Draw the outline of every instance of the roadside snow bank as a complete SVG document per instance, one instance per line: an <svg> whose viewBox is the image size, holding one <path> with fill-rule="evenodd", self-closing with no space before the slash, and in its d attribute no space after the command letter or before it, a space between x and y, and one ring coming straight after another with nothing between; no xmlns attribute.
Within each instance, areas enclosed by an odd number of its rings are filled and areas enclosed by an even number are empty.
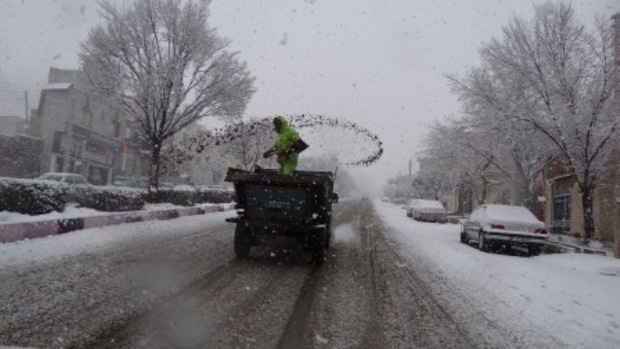
<svg viewBox="0 0 620 349"><path fill-rule="evenodd" d="M0 244L0 267L6 267L19 264L30 264L44 261L50 258L54 259L81 253L94 253L97 249L108 248L121 244L126 241L140 239L151 239L189 229L197 229L211 223L218 222L224 222L225 218L235 216L234 212L229 211L201 215L182 217L173 220L161 221L149 221L107 226L76 231L68 234L54 235L43 238L22 240L10 243Z"/></svg>
<svg viewBox="0 0 620 349"><path fill-rule="evenodd" d="M530 258L504 253L485 253L459 242L460 225L454 224L438 224L417 222L407 217L401 208L376 201L374 206L384 222L392 228L393 234L391 238L407 263L412 265L423 263L433 270L435 275L429 277L431 282L444 282L454 305L470 304L494 323L513 330L521 338L528 338L530 329L544 330L564 347L579 348L620 348L620 303L617 298L620 291L620 260L603 256L571 253L546 255ZM534 336L530 344L542 347L555 342L540 343Z"/></svg>

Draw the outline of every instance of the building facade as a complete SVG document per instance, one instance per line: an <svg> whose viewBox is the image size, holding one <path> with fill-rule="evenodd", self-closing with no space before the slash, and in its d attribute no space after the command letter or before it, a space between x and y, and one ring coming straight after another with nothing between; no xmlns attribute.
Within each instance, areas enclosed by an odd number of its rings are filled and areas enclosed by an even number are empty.
<svg viewBox="0 0 620 349"><path fill-rule="evenodd" d="M82 174L93 184L110 184L116 175L145 175L145 156L129 142L131 131L127 123L127 117L121 109L103 103L87 93L87 86L81 72L77 70L49 69L48 84L41 92L38 109L34 110L30 122L30 135L41 139L44 143L41 164L41 172L69 172Z"/></svg>

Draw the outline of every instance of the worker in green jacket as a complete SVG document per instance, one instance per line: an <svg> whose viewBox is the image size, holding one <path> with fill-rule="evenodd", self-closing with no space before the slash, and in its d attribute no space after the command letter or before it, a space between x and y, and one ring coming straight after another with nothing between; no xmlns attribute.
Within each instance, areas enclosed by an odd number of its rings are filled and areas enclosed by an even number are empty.
<svg viewBox="0 0 620 349"><path fill-rule="evenodd" d="M292 175L297 167L298 159L298 155L301 151L305 150L308 146L301 138L297 131L289 125L285 118L281 116L276 116L274 119L274 128L277 133L277 137L274 146L265 152L262 157L266 158L272 156L273 154L277 154L277 161L280 166L279 173L286 175Z"/></svg>

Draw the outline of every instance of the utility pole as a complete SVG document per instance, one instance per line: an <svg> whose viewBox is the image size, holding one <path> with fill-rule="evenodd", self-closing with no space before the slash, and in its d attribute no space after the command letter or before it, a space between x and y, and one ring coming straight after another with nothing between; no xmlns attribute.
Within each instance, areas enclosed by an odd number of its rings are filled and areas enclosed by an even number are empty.
<svg viewBox="0 0 620 349"><path fill-rule="evenodd" d="M411 184L412 178L412 160L410 159L409 158L408 174L409 183Z"/></svg>
<svg viewBox="0 0 620 349"><path fill-rule="evenodd" d="M28 91L26 90L25 92L24 90L25 107L25 119L28 123L29 119L28 112Z"/></svg>
<svg viewBox="0 0 620 349"><path fill-rule="evenodd" d="M413 195L412 194L412 159L409 159L408 174L407 193L408 199L411 199Z"/></svg>

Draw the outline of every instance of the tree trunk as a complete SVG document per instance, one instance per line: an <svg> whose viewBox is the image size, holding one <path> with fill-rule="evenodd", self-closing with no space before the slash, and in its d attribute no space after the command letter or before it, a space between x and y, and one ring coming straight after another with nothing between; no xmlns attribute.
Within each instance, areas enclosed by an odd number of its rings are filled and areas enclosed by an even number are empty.
<svg viewBox="0 0 620 349"><path fill-rule="evenodd" d="M151 167L149 175L149 186L148 191L151 192L153 187L157 193L159 190L159 179L161 163L161 141L153 141L151 147L152 145L151 163Z"/></svg>
<svg viewBox="0 0 620 349"><path fill-rule="evenodd" d="M482 180L481 191L480 195L478 199L478 204L481 205L486 203L486 199L488 188L488 183L489 183L486 178L487 177L482 176Z"/></svg>
<svg viewBox="0 0 620 349"><path fill-rule="evenodd" d="M587 245L594 234L594 228L593 205L593 188L587 187L582 188L582 194L581 198L584 218L584 244Z"/></svg>
<svg viewBox="0 0 620 349"><path fill-rule="evenodd" d="M522 185L520 189L520 199L523 206L527 208L531 211L533 212L534 211L535 199L535 194L530 191L529 189L529 185L525 184L527 185Z"/></svg>

